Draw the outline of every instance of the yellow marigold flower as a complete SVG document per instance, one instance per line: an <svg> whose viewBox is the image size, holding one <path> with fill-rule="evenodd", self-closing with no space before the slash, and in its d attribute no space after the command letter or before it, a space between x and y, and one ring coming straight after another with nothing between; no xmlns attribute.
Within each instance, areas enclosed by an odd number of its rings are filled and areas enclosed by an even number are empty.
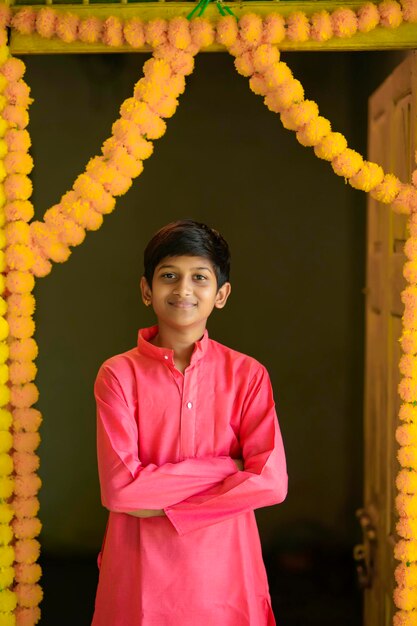
<svg viewBox="0 0 417 626"><path fill-rule="evenodd" d="M413 355L407 354L403 354L400 359L399 366L399 370L404 376L417 378L417 358Z"/></svg>
<svg viewBox="0 0 417 626"><path fill-rule="evenodd" d="M8 523L13 519L14 515L14 511L10 504L9 504L5 502L1 502L0 505L0 523L4 523L2 524Z"/></svg>
<svg viewBox="0 0 417 626"><path fill-rule="evenodd" d="M272 65L264 74L264 78L267 85L269 89L274 89L280 85L281 85L293 78L292 73L288 65L284 62L277 62Z"/></svg>
<svg viewBox="0 0 417 626"><path fill-rule="evenodd" d="M8 337L9 333L9 325L7 321L4 317L0 317L0 340L4 340Z"/></svg>
<svg viewBox="0 0 417 626"><path fill-rule="evenodd" d="M395 435L396 439L400 445L417 445L417 423L405 423L397 427Z"/></svg>
<svg viewBox="0 0 417 626"><path fill-rule="evenodd" d="M268 90L264 79L262 75L260 74L256 74L256 73L250 78L249 83L250 89L257 95L266 95L266 94Z"/></svg>
<svg viewBox="0 0 417 626"><path fill-rule="evenodd" d="M417 421L417 407L407 403L408 404L402 404L399 411L399 419L403 421L408 422Z"/></svg>
<svg viewBox="0 0 417 626"><path fill-rule="evenodd" d="M330 132L319 144L314 147L314 152L318 157L328 161L332 161L335 157L343 152L347 147L347 142L345 138L341 133L335 132Z"/></svg>
<svg viewBox="0 0 417 626"><path fill-rule="evenodd" d="M0 612L5 612L14 610L17 604L17 599L16 594L9 590L5 589L5 590L0 591Z"/></svg>
<svg viewBox="0 0 417 626"><path fill-rule="evenodd" d="M9 368L7 364L6 363L2 363L1 365L0 363L0 384L4 384L8 381L9 377Z"/></svg>
<svg viewBox="0 0 417 626"><path fill-rule="evenodd" d="M360 7L357 12L358 18L358 29L362 32L366 33L372 30L378 25L380 17L377 6L371 2L367 2Z"/></svg>
<svg viewBox="0 0 417 626"><path fill-rule="evenodd" d="M6 77L2 74L0 74L0 93L3 93L8 84L8 81Z"/></svg>
<svg viewBox="0 0 417 626"><path fill-rule="evenodd" d="M399 214L404 214L409 215L411 211L415 210L417 207L417 190L413 185L409 184L400 184L400 189L397 195L391 204L393 211Z"/></svg>
<svg viewBox="0 0 417 626"><path fill-rule="evenodd" d="M0 570L0 589L4 589L12 585L14 578L15 573L13 567L9 566L10 567L2 568Z"/></svg>
<svg viewBox="0 0 417 626"><path fill-rule="evenodd" d="M247 43L256 44L260 42L262 37L262 18L258 15L254 13L247 13L240 18L238 22L239 32L241 39Z"/></svg>
<svg viewBox="0 0 417 626"><path fill-rule="evenodd" d="M14 519L12 524L15 537L19 539L33 538L39 535L42 529L42 525L40 519L36 518L26 518L20 519L18 518ZM30 582L28 581L19 581L22 582Z"/></svg>
<svg viewBox="0 0 417 626"><path fill-rule="evenodd" d="M0 431L0 453L3 452L8 452L12 446L13 442L13 438L11 433L8 431Z"/></svg>
<svg viewBox="0 0 417 626"><path fill-rule="evenodd" d="M12 495L14 488L14 479L6 476L1 476L0 479L0 498L6 499L8 498Z"/></svg>
<svg viewBox="0 0 417 626"><path fill-rule="evenodd" d="M361 155L357 152L347 147L341 154L335 157L332 161L332 167L335 173L346 178L349 178L353 176L359 171L363 164L363 159Z"/></svg>
<svg viewBox="0 0 417 626"><path fill-rule="evenodd" d="M409 494L417 494L417 472L413 470L406 469L404 468L399 471L396 478L396 483L397 489L401 492Z"/></svg>
<svg viewBox="0 0 417 626"><path fill-rule="evenodd" d="M243 76L248 77L252 75L255 70L253 64L252 53L249 51L235 58L234 63L236 69L239 74Z"/></svg>
<svg viewBox="0 0 417 626"><path fill-rule="evenodd" d="M397 452L397 457L399 462L402 467L417 467L417 446L401 446Z"/></svg>
<svg viewBox="0 0 417 626"><path fill-rule="evenodd" d="M4 158L8 152L8 148L7 143L4 139L0 139L0 159L4 159ZM1 73L0 76L2 76Z"/></svg>
<svg viewBox="0 0 417 626"><path fill-rule="evenodd" d="M417 382L414 378L404 377L400 382L398 386L398 392L402 400L406 402L412 402L417 401Z"/></svg>
<svg viewBox="0 0 417 626"><path fill-rule="evenodd" d="M306 124L318 117L318 105L313 101L305 100L302 102L293 104L286 110L281 113L280 117L284 127L290 130L297 130Z"/></svg>
<svg viewBox="0 0 417 626"><path fill-rule="evenodd" d="M253 52L253 64L256 71L262 73L272 66L279 62L280 57L280 53L276 46L269 44L262 44L256 48Z"/></svg>
<svg viewBox="0 0 417 626"><path fill-rule="evenodd" d="M13 471L13 461L11 457L8 453L0 453L0 476L6 476L10 475ZM1 520L0 518L0 522L1 524Z"/></svg>
<svg viewBox="0 0 417 626"><path fill-rule="evenodd" d="M0 545L6 545L10 544L13 538L13 531L10 525L6 524L1 524L0 522Z"/></svg>
<svg viewBox="0 0 417 626"><path fill-rule="evenodd" d="M32 584L38 582L41 576L42 572L41 568L39 564L35 563L29 564L17 563L14 568L16 581L21 583Z"/></svg>
<svg viewBox="0 0 417 626"><path fill-rule="evenodd" d="M31 292L34 287L34 277L31 272L25 271L12 270L8 272L6 279L6 284L9 291L13 293L24 293Z"/></svg>
<svg viewBox="0 0 417 626"><path fill-rule="evenodd" d="M1 117L0 118L0 137L4 137L5 134L9 127L8 121Z"/></svg>
<svg viewBox="0 0 417 626"><path fill-rule="evenodd" d="M394 599L395 605L399 608L407 611L411 611L417 608L417 588L411 589L407 587L397 587L394 591L393 597Z"/></svg>
<svg viewBox="0 0 417 626"><path fill-rule="evenodd" d="M315 146L321 142L331 131L331 125L328 119L321 116L318 116L306 124L297 132L296 137L299 142L300 143L305 146Z"/></svg>
<svg viewBox="0 0 417 626"><path fill-rule="evenodd" d="M7 100L5 96L1 94L0 97L0 111L4 111L3 110L7 104Z"/></svg>
<svg viewBox="0 0 417 626"><path fill-rule="evenodd" d="M30 361L24 362L14 362L10 363L10 381L14 384L20 384L24 383L29 382L35 379L37 372L37 367L35 363Z"/></svg>
<svg viewBox="0 0 417 626"><path fill-rule="evenodd" d="M323 10L313 14L310 18L311 25L311 29L310 34L312 39L319 41L326 41L330 39L333 35L333 29L331 17L327 11Z"/></svg>
<svg viewBox="0 0 417 626"><path fill-rule="evenodd" d="M417 283L417 261L407 261L404 263L403 270L403 275L407 282L412 283Z"/></svg>
<svg viewBox="0 0 417 626"><path fill-rule="evenodd" d="M288 15L287 20L287 38L292 41L303 42L308 40L310 33L310 27L309 20L305 13L301 11L296 11Z"/></svg>
<svg viewBox="0 0 417 626"><path fill-rule="evenodd" d="M18 583L14 589L17 596L18 600L20 606L29 607L33 607L38 605L41 601L43 597L43 593L42 589L39 584L35 584L31 585L22 583Z"/></svg>
<svg viewBox="0 0 417 626"><path fill-rule="evenodd" d="M408 561L414 562L417 561L417 540L403 540L398 541L394 548L394 555L397 560L405 562Z"/></svg>
<svg viewBox="0 0 417 626"><path fill-rule="evenodd" d="M4 408L0 408L0 431L8 430L11 426L13 421L13 417L11 412L8 410Z"/></svg>
<svg viewBox="0 0 417 626"><path fill-rule="evenodd" d="M191 43L190 24L186 17L181 16L177 16L172 18L168 22L168 38L170 42L174 46L179 49L186 49Z"/></svg>
<svg viewBox="0 0 417 626"><path fill-rule="evenodd" d="M0 567L6 567L12 565L15 557L14 547L10 546L0 546Z"/></svg>
<svg viewBox="0 0 417 626"><path fill-rule="evenodd" d="M8 245L5 256L8 267L11 269L23 271L29 270L32 266L34 261L34 255L32 250L30 246L28 245L17 243L17 244Z"/></svg>
<svg viewBox="0 0 417 626"><path fill-rule="evenodd" d="M0 626L16 626L17 622L17 618L15 613L14 612L12 613L0 613ZM17 612L21 609L18 606L16 610ZM34 623L36 622L31 622Z"/></svg>
<svg viewBox="0 0 417 626"><path fill-rule="evenodd" d="M399 536L407 539L411 539L417 535L417 519L413 519L408 517L400 517L397 521L396 525L396 529Z"/></svg>
<svg viewBox="0 0 417 626"><path fill-rule="evenodd" d="M163 85L151 80L147 78L141 78L136 84L134 90L134 94L135 98L142 100L151 104L153 104L161 99L164 94Z"/></svg>
<svg viewBox="0 0 417 626"><path fill-rule="evenodd" d="M238 34L238 27L237 22L234 16L229 15L220 17L217 23L216 34L216 41L221 44L228 48L234 44L237 38Z"/></svg>
<svg viewBox="0 0 417 626"><path fill-rule="evenodd" d="M417 626L417 612L412 612L404 611L400 610L395 613L393 617L393 626Z"/></svg>
<svg viewBox="0 0 417 626"><path fill-rule="evenodd" d="M5 341L0 341L0 363L5 363L9 356L9 346L7 342Z"/></svg>
<svg viewBox="0 0 417 626"><path fill-rule="evenodd" d="M192 40L194 44L198 45L199 48L206 48L214 42L215 34L215 30L213 25L209 20L202 17L196 17L190 20L190 31Z"/></svg>
<svg viewBox="0 0 417 626"><path fill-rule="evenodd" d="M6 386L8 385L0 385L0 407L4 406L9 402L10 398L10 391L9 387Z"/></svg>
<svg viewBox="0 0 417 626"><path fill-rule="evenodd" d="M412 563L408 566L403 563L399 563L395 569L395 577L397 584L401 586L412 587L417 586L417 564Z"/></svg>
<svg viewBox="0 0 417 626"><path fill-rule="evenodd" d="M152 79L153 82L163 83L170 78L171 74L171 68L168 62L163 59L156 59L152 57L145 62L143 66L143 72L145 77Z"/></svg>
<svg viewBox="0 0 417 626"><path fill-rule="evenodd" d="M35 322L31 316L19 316L12 313L7 318L9 325L9 331L11 336L19 339L31 337L34 333L35 329Z"/></svg>
<svg viewBox="0 0 417 626"><path fill-rule="evenodd" d="M406 517L417 518L417 498L414 494L398 493L395 499L396 505L397 510L401 517Z"/></svg>
<svg viewBox="0 0 417 626"><path fill-rule="evenodd" d="M7 173L6 169L4 165L4 161L2 160L0 160L0 182L3 182L7 175ZM1 95L0 97L1 99Z"/></svg>
<svg viewBox="0 0 417 626"><path fill-rule="evenodd" d="M381 183L384 177L384 172L381 166L375 163L364 161L364 162L361 168L354 176L350 177L349 182L350 185L355 188L363 191L368 192Z"/></svg>
<svg viewBox="0 0 417 626"><path fill-rule="evenodd" d="M17 540L14 546L15 560L19 563L33 563L39 558L40 550L40 542L35 539L24 539L20 540Z"/></svg>

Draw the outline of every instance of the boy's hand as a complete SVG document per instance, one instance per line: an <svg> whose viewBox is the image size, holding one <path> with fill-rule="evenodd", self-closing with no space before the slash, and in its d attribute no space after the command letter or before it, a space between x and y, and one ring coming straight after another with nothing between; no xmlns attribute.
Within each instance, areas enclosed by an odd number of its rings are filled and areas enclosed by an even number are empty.
<svg viewBox="0 0 417 626"><path fill-rule="evenodd" d="M237 467L238 470L244 470L244 464L243 459L237 458L239 459L232 459L235 463Z"/></svg>
<svg viewBox="0 0 417 626"><path fill-rule="evenodd" d="M152 510L144 509L138 509L140 510L132 511L125 511L124 513L137 517L144 518L146 518L158 516L165 516L165 513L163 509L159 510L154 509L156 510L150 509ZM123 511L119 511L117 512L121 512Z"/></svg>

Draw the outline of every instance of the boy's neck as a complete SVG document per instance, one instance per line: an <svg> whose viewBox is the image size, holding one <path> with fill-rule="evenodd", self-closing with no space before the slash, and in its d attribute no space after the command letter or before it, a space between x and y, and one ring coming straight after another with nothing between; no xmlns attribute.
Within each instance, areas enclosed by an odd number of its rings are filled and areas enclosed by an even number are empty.
<svg viewBox="0 0 417 626"><path fill-rule="evenodd" d="M189 361L194 350L194 346L195 342L201 339L205 331L205 327L203 324L200 328L184 329L185 330L168 328L160 325L158 325L158 332L150 342L154 345L174 350L174 357L183 361Z"/></svg>

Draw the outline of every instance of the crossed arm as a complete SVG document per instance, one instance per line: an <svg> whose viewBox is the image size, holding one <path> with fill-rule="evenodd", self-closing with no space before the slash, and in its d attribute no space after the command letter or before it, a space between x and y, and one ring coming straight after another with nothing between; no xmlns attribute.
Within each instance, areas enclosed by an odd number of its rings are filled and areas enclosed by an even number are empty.
<svg viewBox="0 0 417 626"><path fill-rule="evenodd" d="M135 418L125 399L120 383L112 371L102 366L96 379L94 390L97 403L97 452L102 504L110 511L124 513L140 518L167 516L179 534L185 533L224 520L253 509L282 502L287 494L287 475L284 449L269 377L265 367L255 366L251 376L242 410L239 434L242 458L237 460L227 456L188 458L176 463L165 463L160 466L150 463L144 467L138 456L138 433Z"/></svg>
<svg viewBox="0 0 417 626"><path fill-rule="evenodd" d="M135 511L122 511L128 514L136 517L145 518L162 516L166 516L165 510L161 509L139 509ZM232 459L234 462L238 470L243 470L244 466L243 459Z"/></svg>

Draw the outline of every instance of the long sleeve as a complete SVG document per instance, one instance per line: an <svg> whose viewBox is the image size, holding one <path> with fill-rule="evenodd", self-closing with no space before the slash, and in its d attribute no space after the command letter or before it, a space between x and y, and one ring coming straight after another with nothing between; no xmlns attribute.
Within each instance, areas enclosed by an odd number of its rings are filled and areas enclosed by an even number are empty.
<svg viewBox="0 0 417 626"><path fill-rule="evenodd" d="M230 518L253 509L279 503L286 499L288 484L286 461L282 438L276 413L271 382L266 368L261 364L252 379L242 409L240 429L240 440L245 468L224 479L220 484L208 489L203 493L194 495L179 503L165 507L165 513L180 535Z"/></svg>
<svg viewBox="0 0 417 626"><path fill-rule="evenodd" d="M127 404L119 381L108 368L102 365L95 380L94 388L97 410L97 454L102 506L114 511L133 511L139 509L160 509L184 500L217 484L238 471L234 461L228 456L192 458L176 463L166 463L160 466L154 464L142 465L138 455L138 430L133 409Z"/></svg>

